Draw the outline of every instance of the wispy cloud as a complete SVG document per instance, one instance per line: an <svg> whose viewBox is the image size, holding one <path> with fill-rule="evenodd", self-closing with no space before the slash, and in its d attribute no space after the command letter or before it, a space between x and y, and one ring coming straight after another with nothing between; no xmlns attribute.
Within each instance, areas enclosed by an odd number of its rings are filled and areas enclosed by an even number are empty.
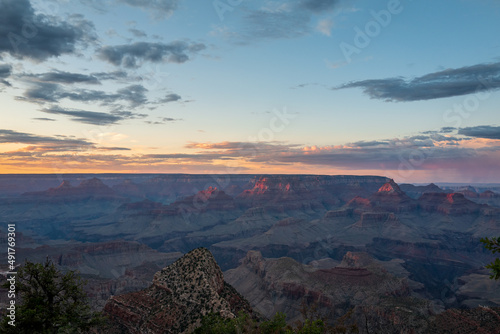
<svg viewBox="0 0 500 334"><path fill-rule="evenodd" d="M129 32L133 34L135 36L133 37L142 38L147 37L147 34L143 31L138 29L132 28L128 30L130 31Z"/></svg>
<svg viewBox="0 0 500 334"><path fill-rule="evenodd" d="M63 136L43 136L4 129L0 129L0 143L8 143L31 144L57 144L61 145L63 144L81 146L91 146L94 144L84 139L76 139L71 137Z"/></svg>
<svg viewBox="0 0 500 334"><path fill-rule="evenodd" d="M97 77L93 75L88 75L84 74L67 72L63 71L55 70L56 71L37 74L24 74L19 77L26 79L30 79L33 81L37 81L50 83L71 84L79 83L90 84L99 84L101 83Z"/></svg>
<svg viewBox="0 0 500 334"><path fill-rule="evenodd" d="M118 0L118 2L126 4L130 6L137 7L149 12L154 18L159 19L167 18L171 16L178 7L179 0Z"/></svg>
<svg viewBox="0 0 500 334"><path fill-rule="evenodd" d="M78 122L86 124L99 125L106 125L115 124L123 120L127 119L142 118L147 115L141 114L137 114L129 112L122 112L108 113L80 110L62 108L57 106L54 106L50 108L45 108L40 111L50 114L59 115L69 116L72 121Z"/></svg>
<svg viewBox="0 0 500 334"><path fill-rule="evenodd" d="M319 32L327 36L331 36L331 31L334 25L333 20L329 19L322 19L324 20L320 20L317 25L316 28Z"/></svg>
<svg viewBox="0 0 500 334"><path fill-rule="evenodd" d="M122 119L121 117L105 113L99 112L88 111L80 110L71 110L65 109L58 107L53 107L51 108L47 108L40 110L45 113L60 115L70 116L72 120L78 122L87 124L100 125L107 125L116 123Z"/></svg>
<svg viewBox="0 0 500 334"><path fill-rule="evenodd" d="M336 90L348 88L362 88L365 94L374 99L379 99L387 101L410 101L427 100L464 95L486 91L500 89L500 62L495 63L481 64L453 69L448 69L432 73L412 79L394 78L366 80L350 82L332 89Z"/></svg>
<svg viewBox="0 0 500 334"><path fill-rule="evenodd" d="M237 44L247 44L257 40L270 39L285 39L301 37L312 32L315 28L325 34L329 35L332 27L332 21L325 19L320 22L317 27L310 26L313 16L328 13L340 7L340 1L330 0L296 0L292 1L286 1L266 2L264 6L256 9L252 9L242 6L241 11L242 15L239 21L242 23L241 28L236 28L232 29L227 26L219 26L214 29L213 33L224 37Z"/></svg>
<svg viewBox="0 0 500 334"><path fill-rule="evenodd" d="M119 66L121 65L127 68L138 68L144 62L161 63L159 62L179 63L183 63L189 60L191 55L205 49L205 45L201 43L190 43L183 41L175 41L167 44L163 43L139 42L129 44L103 47L97 52L100 58L114 65Z"/></svg>
<svg viewBox="0 0 500 334"><path fill-rule="evenodd" d="M104 91L84 89L81 88L68 90L62 85L58 83L49 82L31 81L29 83L30 87L26 89L22 96L16 98L20 100L38 104L53 103L58 103L62 100L66 99L74 101L89 103L95 102L104 105L109 105L121 101L126 102L132 107L136 107L147 104L148 100L146 94L148 90L140 84L134 84L118 89L116 93L109 93ZM70 80L69 76L64 76L64 80ZM57 79L62 81L62 78Z"/></svg>

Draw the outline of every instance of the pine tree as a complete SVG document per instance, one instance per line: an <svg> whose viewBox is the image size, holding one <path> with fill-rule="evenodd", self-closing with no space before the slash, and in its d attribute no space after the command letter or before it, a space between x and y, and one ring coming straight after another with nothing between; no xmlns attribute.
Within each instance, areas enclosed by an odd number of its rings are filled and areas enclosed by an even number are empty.
<svg viewBox="0 0 500 334"><path fill-rule="evenodd" d="M8 324L9 318L5 316L0 325L0 333L41 333L45 334L60 333L82 333L87 332L93 327L104 322L102 317L98 313L92 312L88 302L88 297L83 288L85 282L79 277L75 271L61 272L57 269L54 263L47 258L46 262L42 264L27 261L17 272L15 284L16 292L16 302L15 327ZM7 282L6 286L11 283Z"/></svg>

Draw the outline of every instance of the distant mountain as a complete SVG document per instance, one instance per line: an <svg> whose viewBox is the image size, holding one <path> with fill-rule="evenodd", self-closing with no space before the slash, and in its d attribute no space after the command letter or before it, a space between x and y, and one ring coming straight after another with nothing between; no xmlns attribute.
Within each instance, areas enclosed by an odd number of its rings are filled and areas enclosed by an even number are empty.
<svg viewBox="0 0 500 334"><path fill-rule="evenodd" d="M33 192L28 192L23 194L24 197L35 197L48 200L53 199L63 199L69 201L74 200L78 200L92 197L93 198L113 198L120 197L114 190L107 186L99 179L94 177L90 179L84 180L77 186L72 186L70 182L66 180L61 183L58 187L49 189L45 191Z"/></svg>
<svg viewBox="0 0 500 334"><path fill-rule="evenodd" d="M416 199L420 197L425 193L439 193L446 192L433 183L430 184L425 186L416 186L412 184L401 184L399 185L400 189L404 192L410 197L414 199Z"/></svg>
<svg viewBox="0 0 500 334"><path fill-rule="evenodd" d="M199 326L202 317L212 312L220 313L223 317L234 318L240 310L252 315L253 312L248 302L233 288L225 282L221 271L210 252L204 248L198 248L186 254L180 259L156 273L151 286L142 291L111 297L104 309L105 314L109 317L113 328L106 333L190 333L195 328Z"/></svg>

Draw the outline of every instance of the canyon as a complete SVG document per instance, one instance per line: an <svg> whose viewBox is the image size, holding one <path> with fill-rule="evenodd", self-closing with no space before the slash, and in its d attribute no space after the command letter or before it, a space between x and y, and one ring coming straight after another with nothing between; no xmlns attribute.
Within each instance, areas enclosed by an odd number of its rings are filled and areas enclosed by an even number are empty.
<svg viewBox="0 0 500 334"><path fill-rule="evenodd" d="M99 174L95 175L70 174L66 175L1 175L0 183L0 245L6 245L6 223L16 224L18 259L40 261L48 257L65 270L78 270L89 282L87 288L95 309L102 310L110 298L148 289L155 274L192 250L203 246L210 251L228 282L259 312L268 317L277 311L284 311L294 320L300 316L299 307L302 300L318 303L323 312L335 310L337 316L349 309L359 310L363 307L382 314L404 300L414 307L414 314L439 313L456 308L496 307L500 305L499 283L489 279L489 272L483 267L495 257L483 248L480 237L500 236L500 195L497 186L446 188L436 184L424 185L398 184L389 178L376 176L270 175ZM337 282L338 289L329 289L327 282ZM376 305L385 305L383 310Z"/></svg>

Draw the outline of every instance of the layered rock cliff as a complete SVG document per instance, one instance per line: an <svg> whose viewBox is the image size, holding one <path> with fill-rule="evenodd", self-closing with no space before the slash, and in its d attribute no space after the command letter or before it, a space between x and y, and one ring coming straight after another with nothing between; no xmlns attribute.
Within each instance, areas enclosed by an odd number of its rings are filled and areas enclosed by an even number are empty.
<svg viewBox="0 0 500 334"><path fill-rule="evenodd" d="M369 266L358 266L347 260L340 266L329 268L317 268L313 266L301 264L290 258L264 259L259 251L249 251L238 268L226 271L225 276L228 282L247 298L253 307L267 317L271 317L277 312L286 312L289 321L301 320L301 307L302 303L309 305L315 304L319 309L320 313L331 319L338 317L354 306L365 304L369 305L374 304L383 296L391 296L396 297L409 296L410 291L406 279L397 277L389 273L371 259Z"/></svg>

